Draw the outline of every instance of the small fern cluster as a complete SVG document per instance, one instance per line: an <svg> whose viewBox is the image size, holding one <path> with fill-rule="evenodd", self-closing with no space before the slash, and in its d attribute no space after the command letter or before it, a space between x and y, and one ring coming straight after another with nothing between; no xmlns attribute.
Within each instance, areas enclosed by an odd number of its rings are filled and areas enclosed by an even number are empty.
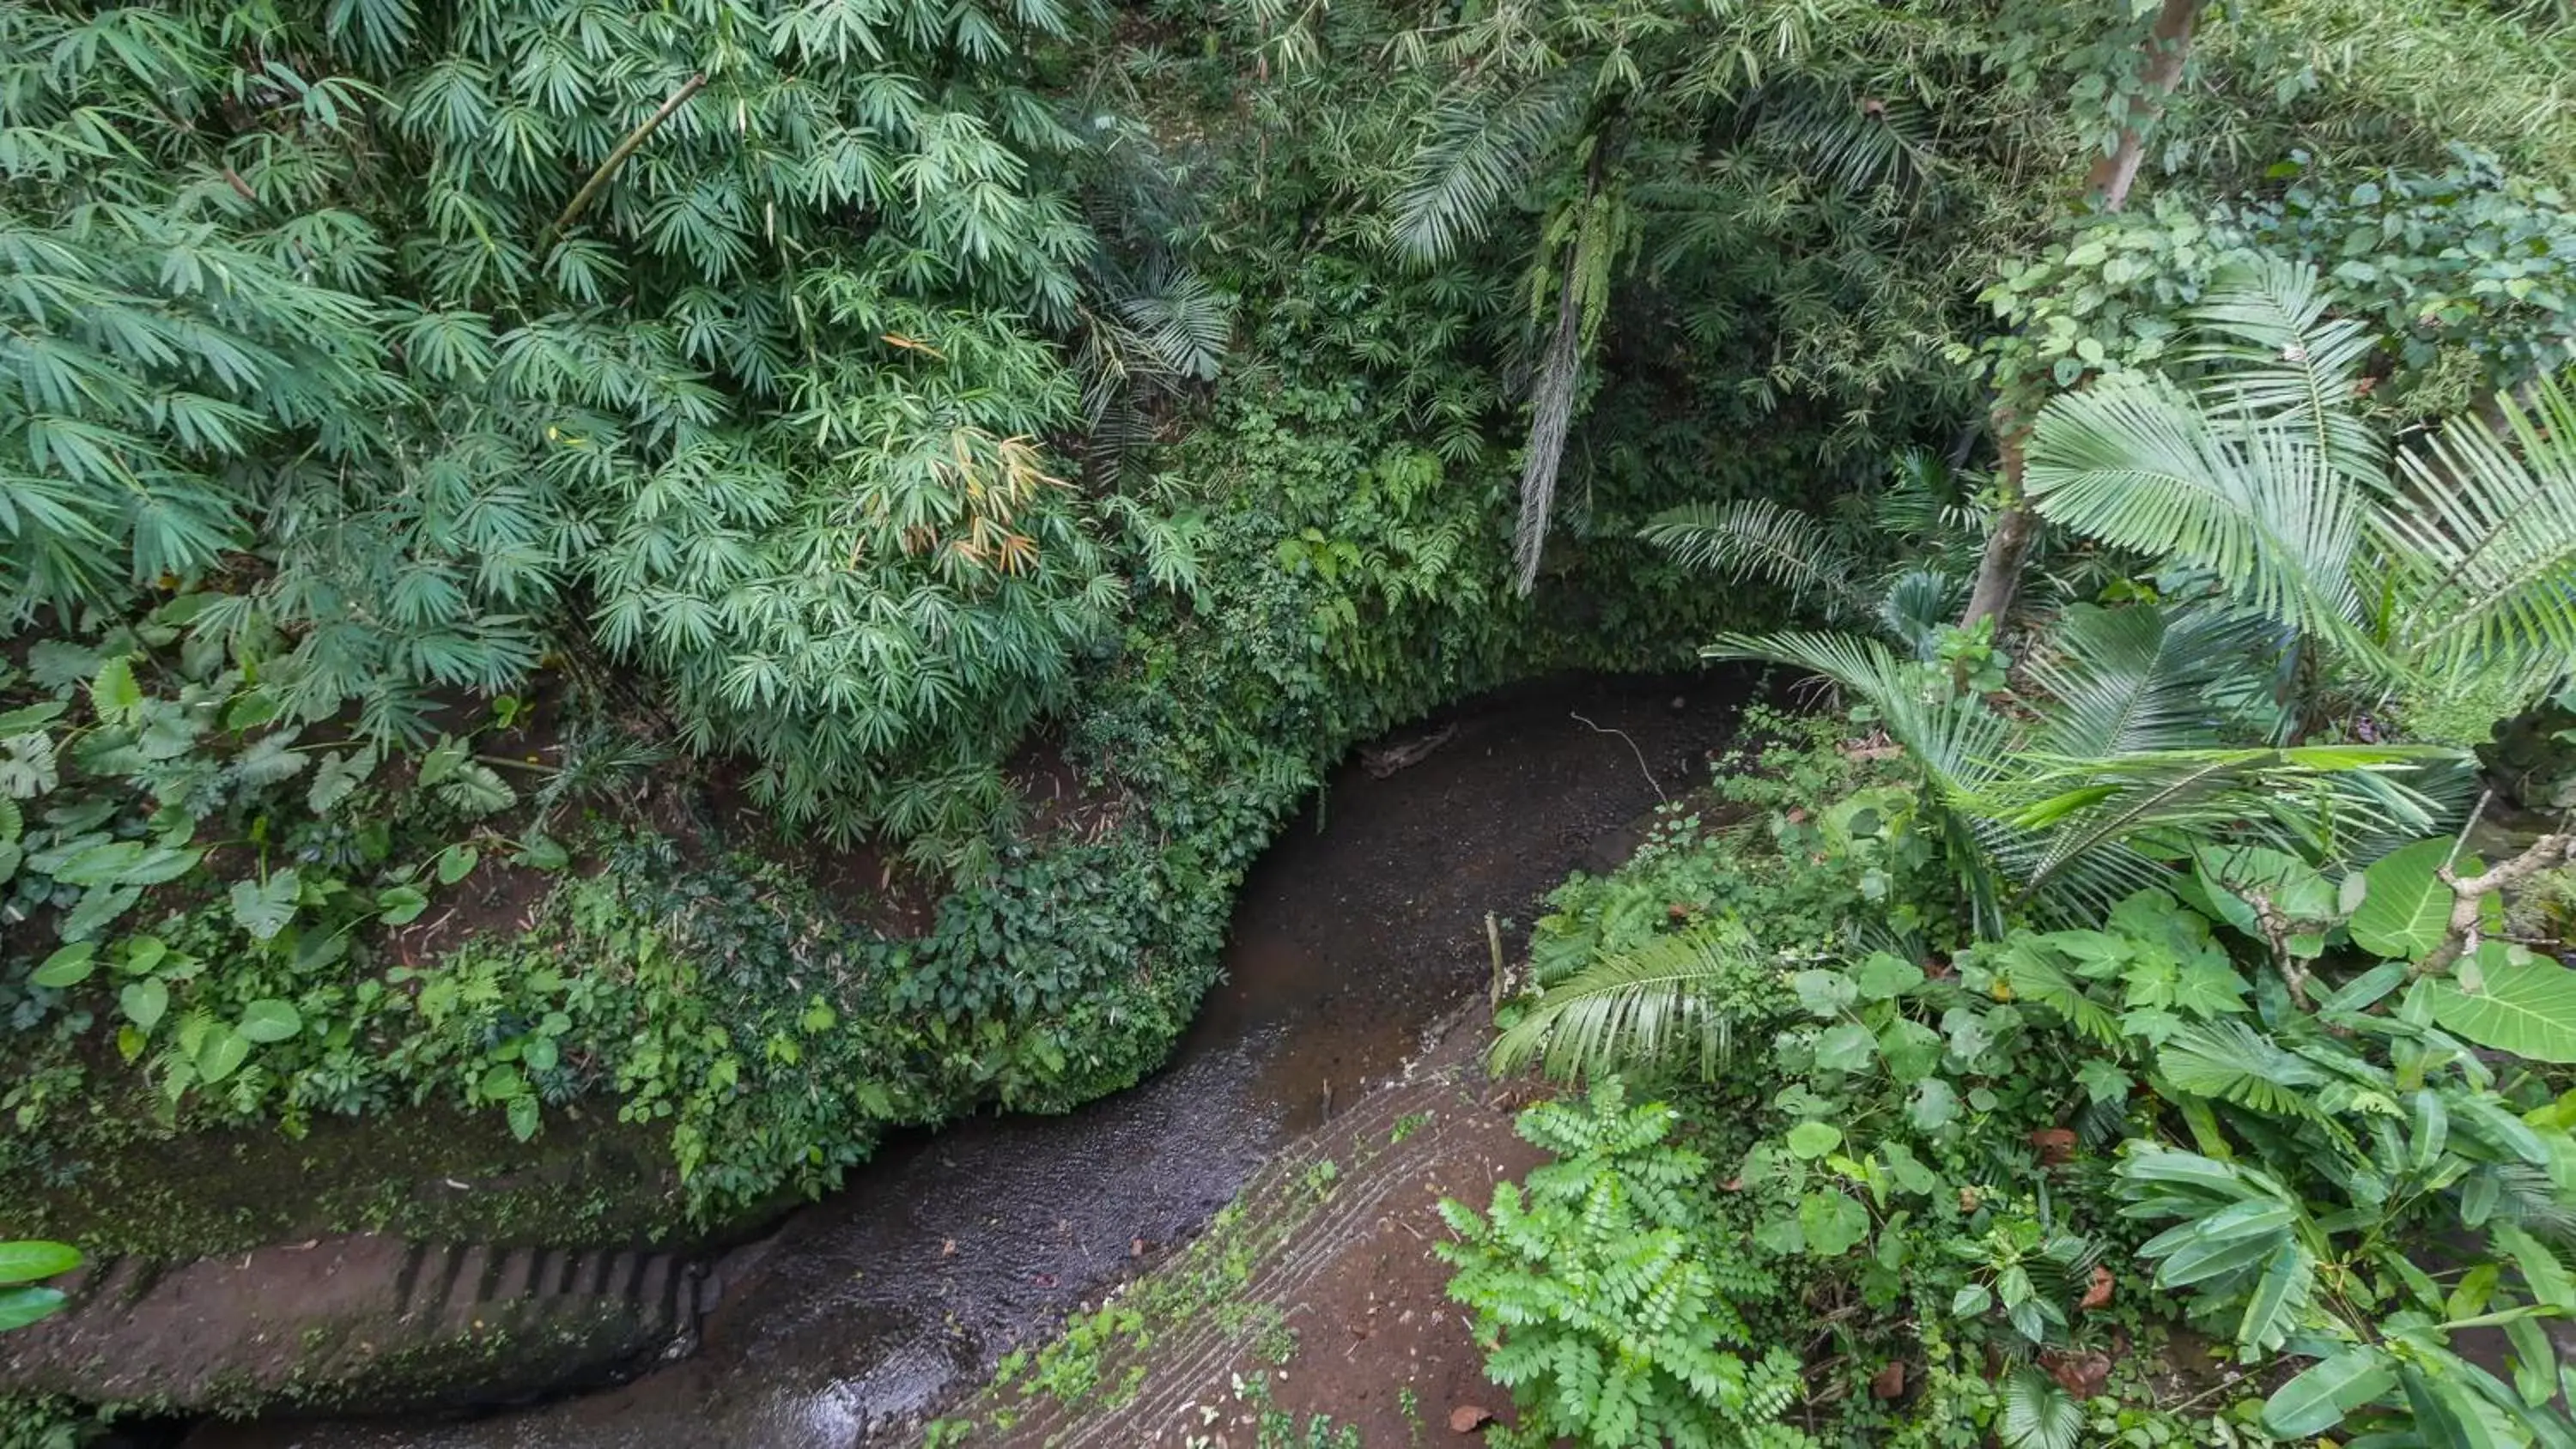
<svg viewBox="0 0 2576 1449"><path fill-rule="evenodd" d="M1805 1443L1804 1435L1777 1420L1800 1394L1799 1361L1782 1348L1749 1355L1751 1335L1736 1305L1775 1293L1774 1280L1712 1230L1708 1159L1666 1141L1676 1114L1661 1104L1631 1106L1615 1077L1597 1084L1587 1102L1549 1102L1522 1114L1519 1131L1558 1159L1528 1175L1526 1193L1509 1181L1497 1186L1489 1215L1446 1201L1441 1212L1462 1241L1438 1249L1458 1271L1449 1292L1478 1311L1477 1336L1489 1346L1487 1373L1514 1393L1520 1420L1498 1443L1541 1446L1567 1436L1586 1446L1789 1446Z"/></svg>

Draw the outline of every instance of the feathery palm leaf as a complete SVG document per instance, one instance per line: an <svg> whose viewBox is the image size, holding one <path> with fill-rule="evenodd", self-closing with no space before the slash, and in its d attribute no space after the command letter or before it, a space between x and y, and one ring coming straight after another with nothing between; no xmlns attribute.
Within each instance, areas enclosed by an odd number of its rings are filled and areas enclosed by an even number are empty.
<svg viewBox="0 0 2576 1449"><path fill-rule="evenodd" d="M2424 448L2400 456L2409 487L2404 503L2387 511L2380 526L2404 603L2396 610L2397 652L2429 669L2446 672L2499 664L2527 672L2536 695L2576 657L2576 401L2555 381L2543 381L2529 407L2503 398L2504 434L2469 421L2444 429Z"/></svg>
<svg viewBox="0 0 2576 1449"><path fill-rule="evenodd" d="M1444 260L1484 235L1494 211L1526 182L1538 157L1579 117L1585 92L1579 78L1560 74L1501 96L1452 95L1433 110L1424 142L1413 157L1393 203L1395 246L1405 255L1422 263Z"/></svg>
<svg viewBox="0 0 2576 1449"><path fill-rule="evenodd" d="M2192 315L2201 339L2186 357L2219 366L2199 379L2198 394L2211 414L2253 427L2294 429L2337 474L2370 488L2382 486L2387 474L2387 447L2375 431L2351 406L2355 383L2379 339L2357 318L2328 318L2328 296L2319 273L2307 265L2274 260L2223 275Z"/></svg>
<svg viewBox="0 0 2576 1449"><path fill-rule="evenodd" d="M2212 416L2163 376L2122 375L2053 400L2042 410L2028 446L2025 483L2035 510L2050 520L2123 549L2154 557L2175 557L2211 568L2247 605L2309 634L2350 639L2357 601L2351 573L2368 515L2367 499L2299 427L2277 419L2238 423Z"/></svg>
<svg viewBox="0 0 2576 1449"><path fill-rule="evenodd" d="M2248 672L2247 661L2263 655L2270 627L2259 616L2208 609L2106 608L2079 604L2062 611L2024 669L2046 702L2034 741L2043 752L2072 757L2115 756L2139 751L2210 745L2218 742L2219 711L2213 705L2213 688L2223 679Z"/></svg>
<svg viewBox="0 0 2576 1449"><path fill-rule="evenodd" d="M1718 988L1755 979L1770 968L1739 928L1706 926L1658 937L1630 951L1609 955L1547 991L1529 1013L1498 1037L1490 1052L1491 1068L1498 1074L1517 1071L1535 1059L1547 1075L1560 1079L1692 1056L1702 1077L1712 1076L1731 1054L1733 1019L1715 1005Z"/></svg>
<svg viewBox="0 0 2576 1449"><path fill-rule="evenodd" d="M1863 563L1827 526L1806 513L1766 500L1740 500L1729 503L1695 503L1669 509L1652 517L1639 536L1669 553L1681 564L1733 579L1757 577L1789 589L1794 601L1815 600L1829 616L1841 616L1864 602L1855 584Z"/></svg>
<svg viewBox="0 0 2576 1449"><path fill-rule="evenodd" d="M1995 769L2010 733L2008 723L1978 698L1954 693L1944 680L1899 657L1880 642L1848 635L1807 631L1787 631L1758 636L1729 634L1702 649L1703 658L1760 659L1807 669L1872 705L1888 735L1924 769L1930 783L1945 795L1981 785Z"/></svg>

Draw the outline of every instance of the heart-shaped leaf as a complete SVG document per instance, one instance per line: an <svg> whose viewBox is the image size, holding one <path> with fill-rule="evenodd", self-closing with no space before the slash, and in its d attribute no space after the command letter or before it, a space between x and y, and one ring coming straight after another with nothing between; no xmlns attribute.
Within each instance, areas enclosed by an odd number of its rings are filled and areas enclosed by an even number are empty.
<svg viewBox="0 0 2576 1449"><path fill-rule="evenodd" d="M196 1070L201 1080L210 1085L224 1080L247 1059L253 1045L251 1041L235 1032L224 1032L209 1037L196 1060Z"/></svg>
<svg viewBox="0 0 2576 1449"><path fill-rule="evenodd" d="M34 985L56 989L68 988L85 980L95 971L96 946L94 942L82 941L55 950L28 978Z"/></svg>
<svg viewBox="0 0 2576 1449"><path fill-rule="evenodd" d="M267 1044L286 1040L296 1035L302 1028L301 1018L293 1005L281 999L267 998L249 1003L235 1029L239 1035L255 1043Z"/></svg>
<svg viewBox="0 0 2576 1449"><path fill-rule="evenodd" d="M139 1031L149 1033L165 1015L169 1004L169 988L160 979L148 979L124 987L119 994L120 1006L126 1016Z"/></svg>
<svg viewBox="0 0 2576 1449"><path fill-rule="evenodd" d="M296 871L291 868L274 872L263 880L245 880L234 883L230 892L233 921L259 941L274 939L293 919L297 906L300 884Z"/></svg>

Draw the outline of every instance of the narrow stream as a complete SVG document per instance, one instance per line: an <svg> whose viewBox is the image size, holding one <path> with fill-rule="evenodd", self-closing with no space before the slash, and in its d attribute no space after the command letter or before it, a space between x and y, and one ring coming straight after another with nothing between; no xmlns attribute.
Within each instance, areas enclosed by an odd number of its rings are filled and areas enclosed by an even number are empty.
<svg viewBox="0 0 2576 1449"><path fill-rule="evenodd" d="M1576 867L1607 868L1634 845L1626 831L1659 797L1694 786L1733 719L1736 683L1717 675L1692 681L1582 678L1525 686L1447 710L1397 742L1456 727L1428 757L1381 780L1348 765L1253 870L1235 912L1226 973L1169 1068L1135 1088L1064 1117L983 1118L891 1147L838 1194L792 1217L704 1320L697 1350L617 1387L465 1422L277 1421L199 1429L187 1449L831 1449L899 1441L1006 1352L1129 1268L1197 1230L1280 1144L1399 1068L1432 1023L1487 982L1486 911L1527 921L1535 898Z"/></svg>

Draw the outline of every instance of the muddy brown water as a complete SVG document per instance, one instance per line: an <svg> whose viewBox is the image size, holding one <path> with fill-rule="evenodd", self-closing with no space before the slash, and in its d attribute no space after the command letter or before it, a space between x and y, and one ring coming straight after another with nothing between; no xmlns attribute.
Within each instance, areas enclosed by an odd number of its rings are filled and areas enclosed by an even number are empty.
<svg viewBox="0 0 2576 1449"><path fill-rule="evenodd" d="M1553 680L1467 703L1390 738L1400 743L1454 722L1456 733L1424 759L1381 780L1349 764L1255 866L1236 906L1225 974L1168 1067L1139 1086L1064 1117L981 1118L889 1149L839 1193L793 1216L751 1261L739 1265L689 1349L629 1382L531 1407L457 1422L279 1421L201 1428L188 1449L835 1449L905 1439L945 1400L1140 1261L1198 1230L1274 1150L1400 1068L1430 1025L1488 983L1487 911L1528 923L1535 900L1573 868L1607 869L1633 847L1632 826L1659 798L1701 784L1742 692L1731 675L1696 678Z"/></svg>

